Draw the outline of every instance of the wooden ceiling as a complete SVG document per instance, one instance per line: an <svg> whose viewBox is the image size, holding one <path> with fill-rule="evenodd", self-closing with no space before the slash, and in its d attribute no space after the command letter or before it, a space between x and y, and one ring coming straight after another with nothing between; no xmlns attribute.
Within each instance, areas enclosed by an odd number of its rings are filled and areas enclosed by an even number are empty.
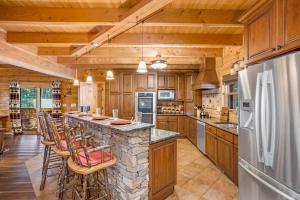
<svg viewBox="0 0 300 200"><path fill-rule="evenodd" d="M7 32L6 42L10 45L26 46L36 48L37 56L47 59L55 60L57 64L69 67L102 68L110 68L110 66L118 66L122 68L128 68L138 63L141 58L141 25L133 27L137 20L146 20L143 24L144 59L149 64L159 52L175 70L185 65L195 69L195 65L203 64L203 57L222 57L222 48L229 46L241 46L243 38L243 26L236 20L243 11L254 5L257 0L7 0L0 2L0 27ZM95 49L91 46L91 42L97 42L101 46ZM106 39L114 37L108 44Z"/></svg>

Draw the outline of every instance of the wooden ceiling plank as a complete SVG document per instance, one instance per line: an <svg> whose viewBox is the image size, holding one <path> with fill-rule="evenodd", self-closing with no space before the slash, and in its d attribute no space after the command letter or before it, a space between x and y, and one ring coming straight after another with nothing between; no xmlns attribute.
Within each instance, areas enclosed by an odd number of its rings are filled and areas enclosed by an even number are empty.
<svg viewBox="0 0 300 200"><path fill-rule="evenodd" d="M144 36L144 47L151 46L163 47L168 46L175 47L195 47L203 45L210 45L218 47L223 45L224 46L231 46L242 45L243 40L243 36L239 34L159 34L146 33ZM90 36L90 34L82 33L32 33L8 32L7 37L7 42L11 43L26 44L34 44L38 45L43 44L61 44L78 45L82 45L87 44L88 39ZM113 39L109 46L116 47L140 47L140 34L132 33L125 33ZM85 51L93 49L90 46L86 49L84 46ZM79 55L72 52L71 56L72 55Z"/></svg>
<svg viewBox="0 0 300 200"><path fill-rule="evenodd" d="M113 70L122 69L122 70L126 69L131 69L136 70L137 66L137 64L132 65L128 64L124 65L120 64L107 64L109 65L101 64L92 64L88 65L84 64L80 64L72 65L72 64L67 66L78 69L83 69L87 70L89 69L108 70ZM168 64L166 70L199 70L199 64L191 65L193 64L182 64L180 65ZM151 69L149 66L149 71L151 71Z"/></svg>
<svg viewBox="0 0 300 200"><path fill-rule="evenodd" d="M105 32L103 33L97 34L92 38L90 42L95 42L101 44L103 44L108 39L108 35L112 38L118 35L126 30L132 26L130 23L135 23L137 18L140 20L145 18L150 15L167 5L169 3L173 1L171 0L142 0L132 8L130 9L125 13L120 16L120 23L114 26ZM86 45L86 46L77 49L71 54L74 56L80 56L94 48L90 45Z"/></svg>
<svg viewBox="0 0 300 200"><path fill-rule="evenodd" d="M47 59L27 51L21 48L16 47L2 40L0 40L0 62L16 66L30 70L50 75L58 77L66 78L67 79L71 79L75 78L75 73L74 69L72 69L63 65L55 63Z"/></svg>
<svg viewBox="0 0 300 200"><path fill-rule="evenodd" d="M143 53L145 57L155 57L159 52L162 56L171 57L185 57L189 56L218 57L223 57L223 48L143 48ZM134 48L126 47L122 48L114 47L111 48L107 47L102 47L96 49L92 51L86 56L91 57L95 56L100 57L135 57L141 55L141 48ZM45 47L38 48L38 55L49 56L70 56L73 48Z"/></svg>

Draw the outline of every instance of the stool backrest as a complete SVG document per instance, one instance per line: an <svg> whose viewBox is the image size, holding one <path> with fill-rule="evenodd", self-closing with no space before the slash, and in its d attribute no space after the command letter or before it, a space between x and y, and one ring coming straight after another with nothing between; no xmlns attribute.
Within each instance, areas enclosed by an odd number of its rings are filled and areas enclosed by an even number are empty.
<svg viewBox="0 0 300 200"><path fill-rule="evenodd" d="M56 148L57 148L62 151L65 151L66 150L63 144L63 140L64 140L66 136L64 131L59 132L57 126L58 126L56 120L54 119L49 115L47 117L47 121L50 129L53 136L53 137L55 144Z"/></svg>
<svg viewBox="0 0 300 200"><path fill-rule="evenodd" d="M46 114L48 113L43 112L39 112L38 115L38 121L41 131L42 135L44 139L45 140L49 141L53 141L53 137L49 129L46 119Z"/></svg>

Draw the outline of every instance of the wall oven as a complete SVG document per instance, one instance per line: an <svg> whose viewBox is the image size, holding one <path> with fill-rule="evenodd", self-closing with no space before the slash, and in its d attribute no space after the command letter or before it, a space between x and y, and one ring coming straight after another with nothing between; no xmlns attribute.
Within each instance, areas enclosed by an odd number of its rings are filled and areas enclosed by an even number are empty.
<svg viewBox="0 0 300 200"><path fill-rule="evenodd" d="M154 92L136 92L135 97L135 113L140 112L142 113L142 122L145 123L154 124L155 126L156 118L156 93Z"/></svg>
<svg viewBox="0 0 300 200"><path fill-rule="evenodd" d="M158 100L175 100L175 90L158 90Z"/></svg>

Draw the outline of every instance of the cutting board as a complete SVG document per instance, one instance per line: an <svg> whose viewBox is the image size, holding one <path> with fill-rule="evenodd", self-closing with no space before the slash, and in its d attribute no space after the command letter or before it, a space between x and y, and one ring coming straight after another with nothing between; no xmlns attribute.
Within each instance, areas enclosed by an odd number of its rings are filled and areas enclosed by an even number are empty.
<svg viewBox="0 0 300 200"><path fill-rule="evenodd" d="M227 107L223 107L221 108L220 119L222 121L228 121L229 117L229 109Z"/></svg>

